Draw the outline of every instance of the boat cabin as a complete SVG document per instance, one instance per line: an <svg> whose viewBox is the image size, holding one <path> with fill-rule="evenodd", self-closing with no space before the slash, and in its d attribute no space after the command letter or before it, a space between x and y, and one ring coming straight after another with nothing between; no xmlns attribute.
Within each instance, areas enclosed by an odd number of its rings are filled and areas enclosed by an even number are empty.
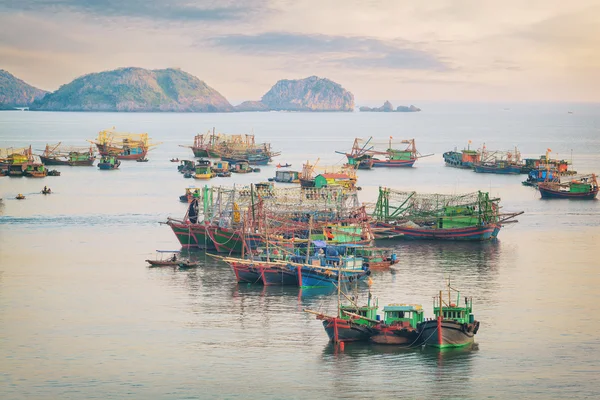
<svg viewBox="0 0 600 400"><path fill-rule="evenodd" d="M424 321L424 312L421 305L413 304L391 304L383 308L384 316L384 323L387 325L399 325L416 328L418 324Z"/></svg>
<svg viewBox="0 0 600 400"><path fill-rule="evenodd" d="M228 172L229 170L229 163L230 162L226 161L218 160L220 161L215 161L212 166L212 170L217 173Z"/></svg>
<svg viewBox="0 0 600 400"><path fill-rule="evenodd" d="M373 321L377 321L378 317L377 313L378 305L355 306L357 305L340 305L339 317L343 319L352 319L356 323L370 324L370 322ZM369 320L372 320L370 321L360 319L346 313L356 314Z"/></svg>
<svg viewBox="0 0 600 400"><path fill-rule="evenodd" d="M331 186L341 186L347 189L351 190L355 188L356 179L347 174L343 173L324 173L316 176L314 180L314 187L321 188Z"/></svg>
<svg viewBox="0 0 600 400"><path fill-rule="evenodd" d="M23 173L25 176L34 177L46 177L48 172L44 165L40 162L38 163L30 163L26 164L26 167Z"/></svg>
<svg viewBox="0 0 600 400"><path fill-rule="evenodd" d="M297 171L276 171L276 175L274 179L275 182L288 183L299 183L299 174L301 174Z"/></svg>
<svg viewBox="0 0 600 400"><path fill-rule="evenodd" d="M388 150L387 148L387 156L388 160L396 160L409 161L413 159L414 159L412 151L404 150L398 150L389 148Z"/></svg>
<svg viewBox="0 0 600 400"><path fill-rule="evenodd" d="M238 160L231 164L232 167L231 172L238 173L249 173L253 171L253 170L250 166L249 162L244 160Z"/></svg>
<svg viewBox="0 0 600 400"><path fill-rule="evenodd" d="M446 302L442 299L441 315L444 320L452 320L461 323L473 323L474 319L474 315L472 313L472 298L465 298L465 307L459 307L460 294L457 294L456 303ZM434 314L436 318L440 315L440 297L436 297L434 300Z"/></svg>

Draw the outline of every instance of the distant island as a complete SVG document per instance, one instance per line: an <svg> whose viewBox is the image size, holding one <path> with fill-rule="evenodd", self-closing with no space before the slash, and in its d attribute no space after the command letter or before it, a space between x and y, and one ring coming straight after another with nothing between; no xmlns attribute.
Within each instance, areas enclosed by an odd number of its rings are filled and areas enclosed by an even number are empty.
<svg viewBox="0 0 600 400"><path fill-rule="evenodd" d="M314 76L296 80L280 80L258 101L246 101L234 107L217 91L198 78L179 69L172 68L153 70L131 67L83 75L51 93L30 86L5 71L0 70L0 109L13 109L17 107L28 107L33 111L101 111L124 112L244 112L267 111L354 111L354 95L339 84L328 79Z"/></svg>
<svg viewBox="0 0 600 400"><path fill-rule="evenodd" d="M56 91L36 101L30 106L30 110L55 111L104 111L149 112L163 111L178 112L224 112L233 111L233 106L218 92L196 77L178 69L147 70L140 68L122 68L116 70L89 74L76 79L70 83L62 86Z"/></svg>
<svg viewBox="0 0 600 400"><path fill-rule="evenodd" d="M28 107L32 102L45 96L48 92L34 87L15 77L15 76L4 70L0 69L0 110L11 110L17 107Z"/></svg>
<svg viewBox="0 0 600 400"><path fill-rule="evenodd" d="M359 111L364 112L417 112L421 111L421 109L412 105L408 106L398 106L395 110L392 105L389 101L385 101L382 107L374 107L374 108L363 106L359 108Z"/></svg>
<svg viewBox="0 0 600 400"><path fill-rule="evenodd" d="M353 94L346 90L340 85L328 79L312 76L307 78L298 80L280 80L264 95L260 101L247 101L235 107L237 111L268 111L272 110L279 111L354 111L354 98Z"/></svg>

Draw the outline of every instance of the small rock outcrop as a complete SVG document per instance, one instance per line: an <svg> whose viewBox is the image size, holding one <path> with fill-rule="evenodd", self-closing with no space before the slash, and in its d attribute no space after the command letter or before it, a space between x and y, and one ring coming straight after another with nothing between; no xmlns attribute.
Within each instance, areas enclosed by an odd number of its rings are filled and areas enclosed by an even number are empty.
<svg viewBox="0 0 600 400"><path fill-rule="evenodd" d="M392 105L389 101L385 101L382 107L374 107L374 108L363 106L358 109L362 112L416 112L421 111L421 109L412 105L408 107L406 106L398 106L395 110Z"/></svg>
<svg viewBox="0 0 600 400"><path fill-rule="evenodd" d="M232 105L218 92L196 77L178 69L147 70L140 68L122 68L115 70L89 74L76 79L70 83L62 86L56 91L33 103L30 108L34 110L63 111L110 111L133 112L154 112L158 111L175 112L226 112L233 111Z"/></svg>
<svg viewBox="0 0 600 400"><path fill-rule="evenodd" d="M19 79L7 71L0 69L0 109L12 109L16 107L28 107L36 100L43 98L48 92L34 87Z"/></svg>
<svg viewBox="0 0 600 400"><path fill-rule="evenodd" d="M307 78L298 80L280 80L263 96L260 102L265 105L271 110L300 111L353 111L354 107L354 98L353 94L346 90L340 85L328 79L312 76Z"/></svg>

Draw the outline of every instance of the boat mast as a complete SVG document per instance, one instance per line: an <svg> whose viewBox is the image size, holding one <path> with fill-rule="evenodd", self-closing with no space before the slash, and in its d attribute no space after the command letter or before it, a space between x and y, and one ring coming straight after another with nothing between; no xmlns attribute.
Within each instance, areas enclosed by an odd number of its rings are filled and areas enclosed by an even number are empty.
<svg viewBox="0 0 600 400"><path fill-rule="evenodd" d="M306 255L305 263L307 264L309 263L310 253L310 247L312 228L312 214L309 214L309 227L307 244Z"/></svg>

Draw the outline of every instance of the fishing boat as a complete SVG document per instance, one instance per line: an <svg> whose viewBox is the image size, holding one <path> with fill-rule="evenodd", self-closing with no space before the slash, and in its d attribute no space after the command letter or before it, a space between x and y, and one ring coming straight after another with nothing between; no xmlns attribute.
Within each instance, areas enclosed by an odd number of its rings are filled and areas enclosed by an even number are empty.
<svg viewBox="0 0 600 400"><path fill-rule="evenodd" d="M15 198L18 200L22 200L27 198L22 194L19 193Z"/></svg>
<svg viewBox="0 0 600 400"><path fill-rule="evenodd" d="M27 148L14 149L12 148L2 150L6 155L4 163L5 175L12 177L19 177L24 176L24 172L27 167L29 163L33 162L33 155L31 149L31 145Z"/></svg>
<svg viewBox="0 0 600 400"><path fill-rule="evenodd" d="M173 230L182 246L204 247L209 246L221 253L241 253L243 241L248 241L250 249L254 249L264 241L265 235L279 244L288 242L305 243L309 240L321 240L331 244L346 242L356 242L369 243L373 238L368 217L364 211L364 207L357 207L358 201L355 193L346 193L342 188L334 187L304 189L299 187L277 188L271 183L267 182L245 187L235 187L231 188L218 186L202 188L198 200L189 204L186 215L180 219L169 218L167 223ZM312 234L310 231L309 216L313 216ZM327 236L326 231L335 236L330 240Z"/></svg>
<svg viewBox="0 0 600 400"><path fill-rule="evenodd" d="M102 156L98 164L98 168L102 170L114 170L119 168L121 162L114 156Z"/></svg>
<svg viewBox="0 0 600 400"><path fill-rule="evenodd" d="M344 152L336 151L336 153L345 155L347 158L347 165L353 168L358 169L372 169L374 163L373 156L370 152L374 146L368 147L372 139L372 136L363 144L361 138L355 138L353 145L350 152Z"/></svg>
<svg viewBox="0 0 600 400"><path fill-rule="evenodd" d="M89 142L95 144L99 152L103 156L113 156L119 159L125 159L136 160L145 157L149 150L161 143L152 143L147 133L136 134L116 132L114 126L112 129L100 131L97 138Z"/></svg>
<svg viewBox="0 0 600 400"><path fill-rule="evenodd" d="M195 167L195 171L194 176L195 179L211 179L217 175L212 171L212 161L205 159L200 159L197 163Z"/></svg>
<svg viewBox="0 0 600 400"><path fill-rule="evenodd" d="M468 147L459 152L457 150L445 152L443 155L444 160L446 165L451 167L460 168L464 168L469 169L473 168L474 164L480 162L481 156L480 152L475 150L471 150L470 147L471 141L469 141Z"/></svg>
<svg viewBox="0 0 600 400"><path fill-rule="evenodd" d="M229 162L221 160L217 160L219 161L214 161L212 167L213 172L217 173L218 174L228 173L229 171Z"/></svg>
<svg viewBox="0 0 600 400"><path fill-rule="evenodd" d="M523 160L524 164L521 169L521 173L525 173L527 174L532 171L544 170L548 168L554 171L556 171L557 175L574 175L578 172L570 169L572 162L567 160L561 159L553 159L548 155L553 151L548 148L545 155L543 155L538 158L527 158Z"/></svg>
<svg viewBox="0 0 600 400"><path fill-rule="evenodd" d="M253 172L253 168L251 168L249 162L245 160L236 160L230 162L230 166L231 166L230 172L235 173L249 173Z"/></svg>
<svg viewBox="0 0 600 400"><path fill-rule="evenodd" d="M299 174L301 174L297 171L291 171L287 170L289 171L276 171L276 174L274 178L268 178L269 181L272 181L282 183L298 183L300 182L299 178Z"/></svg>
<svg viewBox="0 0 600 400"><path fill-rule="evenodd" d="M278 164L277 163L276 168L288 168L292 166L291 164L285 163L286 164L281 165L283 164Z"/></svg>
<svg viewBox="0 0 600 400"><path fill-rule="evenodd" d="M474 319L473 310L473 298L464 298L464 306L460 307L460 292L451 287L448 281L448 291L447 302L442 295L442 291L439 292L439 296L435 297L433 309L434 313L434 318L425 320L418 325L418 330L424 345L442 349L456 347L462 347L471 344L474 340L474 336L478 331L481 322ZM456 302L451 302L451 291L456 291Z"/></svg>
<svg viewBox="0 0 600 400"><path fill-rule="evenodd" d="M379 195L373 215L375 221L374 230L376 239L413 239L482 241L493 239L497 236L503 224L515 222L514 218L524 212L506 213L500 213L499 198L491 198L487 192L478 192L455 195L433 194L418 194L414 192L403 192L380 187Z"/></svg>
<svg viewBox="0 0 600 400"><path fill-rule="evenodd" d="M473 170L477 173L511 174L520 174L523 167L523 164L520 157L520 153L516 147L514 151L508 151L504 152L500 151L493 151L491 152L487 150L485 144L484 144L481 151L480 161L473 163Z"/></svg>
<svg viewBox="0 0 600 400"><path fill-rule="evenodd" d="M28 163L23 171L23 175L27 177L38 178L45 178L48 174L48 170L46 169L39 156L33 156L33 161Z"/></svg>
<svg viewBox="0 0 600 400"><path fill-rule="evenodd" d="M179 172L183 174L187 172L195 172L195 167L196 165L194 161L190 160L181 160L180 163L177 168Z"/></svg>
<svg viewBox="0 0 600 400"><path fill-rule="evenodd" d="M579 177L578 179L573 179L568 182L563 183L559 182L541 182L538 184L538 188L543 199L569 199L592 200L596 198L598 194L599 188L596 175L592 174Z"/></svg>
<svg viewBox="0 0 600 400"><path fill-rule="evenodd" d="M194 144L190 147L195 157L206 158L215 158L219 157L219 153L217 151L218 145L221 141L221 136L214 133L216 132L214 127L212 131L205 134L199 134L194 137Z"/></svg>
<svg viewBox="0 0 600 400"><path fill-rule="evenodd" d="M70 147L62 146L60 141L57 145L51 145L47 144L43 152L40 157L44 165L58 165L81 166L92 166L95 160L95 156L93 147Z"/></svg>
<svg viewBox="0 0 600 400"><path fill-rule="evenodd" d="M216 134L214 129L203 135L201 134L195 136L193 146L181 146L191 148L195 157L207 157L216 158L221 157L222 160L230 162L238 160L246 160L252 165L267 165L273 157L280 154L272 151L269 143L255 143L255 135L236 135Z"/></svg>
<svg viewBox="0 0 600 400"><path fill-rule="evenodd" d="M364 342L369 340L375 333L373 327L378 323L377 316L378 304L371 305L371 297L369 294L369 302L363 306L359 306L355 304L343 305L338 305L338 315L332 316L307 309L303 311L316 315L317 320L321 320L326 333L330 341L335 343L350 342Z"/></svg>
<svg viewBox="0 0 600 400"><path fill-rule="evenodd" d="M41 193L45 195L50 194L52 193L51 189L45 186L41 192Z"/></svg>
<svg viewBox="0 0 600 400"><path fill-rule="evenodd" d="M421 305L413 304L391 304L383 307L384 316L382 321L372 327L374 333L370 338L371 342L379 344L398 345L404 347L414 347L421 344L421 336L418 330L418 325L424 321L424 313Z"/></svg>
<svg viewBox="0 0 600 400"><path fill-rule="evenodd" d="M179 158L174 158L170 159L170 162L179 162L180 161Z"/></svg>
<svg viewBox="0 0 600 400"><path fill-rule="evenodd" d="M144 260L152 267L167 266L177 266L183 260L179 257L180 251L156 250L156 256L154 260L148 259Z"/></svg>
<svg viewBox="0 0 600 400"><path fill-rule="evenodd" d="M373 144L373 148L364 152L366 154L371 155L373 163L372 166L376 168L379 167L412 167L417 160L418 159L424 157L430 156L433 154L422 155L416 150L415 139L401 140L399 144L404 144L408 146L403 149L399 149L393 148L392 138L391 135L387 144L387 148L383 150L377 150L375 142ZM378 157L383 157L383 159L377 158Z"/></svg>
<svg viewBox="0 0 600 400"><path fill-rule="evenodd" d="M144 156L145 157L143 157L136 159L136 162L147 162L150 160Z"/></svg>
<svg viewBox="0 0 600 400"><path fill-rule="evenodd" d="M525 186L537 187L540 182L560 182L560 174L556 170L547 168L545 169L541 169L533 170L529 171L527 179L521 183Z"/></svg>

